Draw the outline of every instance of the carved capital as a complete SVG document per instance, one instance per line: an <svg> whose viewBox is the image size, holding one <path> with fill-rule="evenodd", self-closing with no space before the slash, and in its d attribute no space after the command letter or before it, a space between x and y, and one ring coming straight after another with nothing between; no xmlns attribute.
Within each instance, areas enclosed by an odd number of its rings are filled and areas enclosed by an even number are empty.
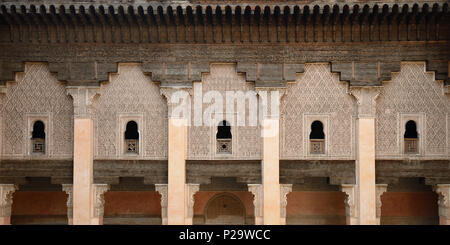
<svg viewBox="0 0 450 245"><path fill-rule="evenodd" d="M281 210L280 212L281 218L286 218L287 197L287 195L288 193L292 192L292 184L280 184L280 198L281 204L280 206Z"/></svg>
<svg viewBox="0 0 450 245"><path fill-rule="evenodd" d="M356 218L357 216L357 206L355 201L357 188L356 190L356 185L350 184L342 184L341 187L341 191L345 193L346 193L345 206L346 204L346 215L350 217Z"/></svg>
<svg viewBox="0 0 450 245"><path fill-rule="evenodd" d="M93 216L96 218L99 218L103 216L104 212L104 202L105 204L104 197L104 193L109 190L110 186L107 184L93 184L94 198L94 212Z"/></svg>
<svg viewBox="0 0 450 245"><path fill-rule="evenodd" d="M444 217L448 219L450 218L450 184L439 184L433 187L434 191L438 194L438 196L439 216Z"/></svg>
<svg viewBox="0 0 450 245"><path fill-rule="evenodd" d="M376 215L378 218L381 217L381 208L382 204L381 197L383 193L387 191L387 184L376 184Z"/></svg>
<svg viewBox="0 0 450 245"><path fill-rule="evenodd" d="M16 185L12 184L0 184L0 217L7 217L11 216L11 210L13 199L12 197L14 192L19 188Z"/></svg>
<svg viewBox="0 0 450 245"><path fill-rule="evenodd" d="M200 184L187 184L185 185L186 195L186 201L187 209L186 218L188 218L192 219L194 215L194 209L193 211L194 205L194 197L195 193L199 191Z"/></svg>
<svg viewBox="0 0 450 245"><path fill-rule="evenodd" d="M255 218L262 218L263 216L263 185L261 184L248 184L248 191L252 193L254 196L253 202L254 206L254 212Z"/></svg>
<svg viewBox="0 0 450 245"><path fill-rule="evenodd" d="M282 97L287 93L286 88L256 87L255 92L257 93L259 100L259 110L262 114L262 119L279 118L280 116L280 105Z"/></svg>
<svg viewBox="0 0 450 245"><path fill-rule="evenodd" d="M376 100L380 93L381 89L381 87L351 87L350 90L350 94L351 94L356 98L358 107L358 116L359 118L364 117L375 117L376 109Z"/></svg>
<svg viewBox="0 0 450 245"><path fill-rule="evenodd" d="M162 225L167 225L168 217L167 209L168 201L168 185L166 184L155 184L155 189L161 196L161 202L160 200L161 206Z"/></svg>
<svg viewBox="0 0 450 245"><path fill-rule="evenodd" d="M188 87L160 87L160 91L161 95L165 97L167 102L168 110L168 118L184 118L189 119L190 117L191 100L193 89Z"/></svg>
<svg viewBox="0 0 450 245"><path fill-rule="evenodd" d="M73 98L74 114L74 118L91 118L92 114L92 107L94 100L95 96L100 95L100 87L74 86L66 87L67 94Z"/></svg>
<svg viewBox="0 0 450 245"><path fill-rule="evenodd" d="M67 208L67 212L68 218L73 218L73 185L71 184L62 184L62 190L68 194L67 203L66 202Z"/></svg>

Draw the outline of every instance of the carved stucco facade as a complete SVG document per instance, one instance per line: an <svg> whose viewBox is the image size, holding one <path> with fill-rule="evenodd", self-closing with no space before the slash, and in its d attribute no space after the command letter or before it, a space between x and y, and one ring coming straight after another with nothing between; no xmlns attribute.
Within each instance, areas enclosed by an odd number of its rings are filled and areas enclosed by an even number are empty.
<svg viewBox="0 0 450 245"><path fill-rule="evenodd" d="M337 159L354 159L354 129L355 99L348 92L348 83L339 81L338 74L331 73L329 64L306 64L304 73L297 74L296 82L287 84L286 92L281 101L280 143L281 159L309 159L314 158ZM402 141L405 121L409 119L417 119L420 145L420 153L414 157L429 158L448 158L450 147L448 140L450 136L450 96L441 82L434 80L434 72L426 72L424 62L403 62L399 73L394 73L391 81L384 82L376 102L376 149L377 159L393 159L403 157ZM122 151L124 125L129 120L136 120L139 125L141 153L137 158L142 159L167 159L167 105L158 85L150 80L150 76L142 72L140 64L119 64L118 73L110 75L110 81L101 85L100 94L94 101L95 141L95 159L108 159L129 158ZM1 131L2 159L28 158L30 145L29 140L32 124L36 120L44 120L47 145L47 151L43 158L71 158L73 146L73 104L64 84L56 79L49 71L46 63L26 63L25 72L16 74L16 80L7 83L4 93L0 96L2 114ZM216 138L217 126L195 126L193 121L189 128L188 159L261 159L260 127L254 126L232 127L233 141L233 153L230 155L216 154ZM217 91L223 96L225 109L226 91L254 91L254 83L245 81L245 75L237 73L235 64L211 64L210 73L205 73L201 82L195 82L191 95L192 120L194 120L194 99L196 88L201 88L203 96L209 91ZM316 119L324 121L326 140L326 155L314 156L308 154L308 139L310 131L310 122ZM246 124L248 124L249 106L246 100ZM211 104L204 103L202 113Z"/></svg>
<svg viewBox="0 0 450 245"><path fill-rule="evenodd" d="M419 137L419 154L414 157L429 158L439 158L448 159L449 150L448 146L449 132L448 126L449 122L450 110L449 96L445 92L442 82L435 80L433 72L426 72L424 62L406 62L401 64L401 71L393 74L391 81L383 82L383 86L377 99L376 116L376 153L377 159L394 159L403 157L403 136L405 132L405 125L408 120L416 120Z"/></svg>
<svg viewBox="0 0 450 245"><path fill-rule="evenodd" d="M331 73L329 64L306 64L304 73L298 74L295 83L289 83L287 86L287 94L282 98L280 108L281 112L280 135L281 159L300 159L315 158L338 159L353 159L354 155L354 117L355 103L353 97L348 94L348 83L339 81L339 75ZM312 156L308 154L308 147L311 122L317 119L321 121L324 125L324 130L326 142L326 154L319 156Z"/></svg>
<svg viewBox="0 0 450 245"><path fill-rule="evenodd" d="M150 77L143 73L139 64L119 64L118 73L110 75L110 81L101 85L100 95L94 104L95 140L95 155L96 159L112 159L132 157L124 154L123 143L126 123L130 120L135 120L138 124L138 128L141 154L133 157L141 159L167 159L167 104L164 98L160 93L159 85L151 81Z"/></svg>
<svg viewBox="0 0 450 245"><path fill-rule="evenodd" d="M29 140L31 136L33 124L36 120L42 120L45 124L46 144L46 154L42 156L34 156L32 157L59 159L71 158L73 150L73 103L71 98L67 95L65 85L61 82L50 72L46 63L26 63L24 73L16 73L16 77L15 81L8 82L6 86L6 93L1 96L1 129L2 153L1 155L3 159L27 159L31 148Z"/></svg>
<svg viewBox="0 0 450 245"><path fill-rule="evenodd" d="M249 126L249 103L246 99L245 112L245 126L236 127L237 114L234 118L234 122L230 122L232 126L231 128L233 149L232 154L216 154L216 135L218 122L210 126L194 126L194 101L192 98L192 125L189 129L188 138L188 159L204 160L219 159L261 159L261 147L260 126ZM236 73L236 64L212 64L208 74L203 74L201 83L194 82L194 95L200 85L203 96L210 91L216 91L223 97L223 110L226 111L226 91L241 91L245 94L249 91L254 91L254 83L245 81L245 75ZM211 103L204 103L202 110L203 114L214 101ZM237 111L237 105L235 104L235 114ZM223 119L227 118L224 112ZM210 117L214 120L214 116Z"/></svg>

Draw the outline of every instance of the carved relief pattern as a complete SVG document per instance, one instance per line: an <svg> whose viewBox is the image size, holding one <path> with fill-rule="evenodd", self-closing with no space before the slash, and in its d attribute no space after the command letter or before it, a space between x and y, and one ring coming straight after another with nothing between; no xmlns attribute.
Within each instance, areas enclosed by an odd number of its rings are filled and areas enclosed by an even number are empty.
<svg viewBox="0 0 450 245"><path fill-rule="evenodd" d="M62 191L66 192L67 195L68 193L67 204L66 202L67 208L67 214L69 218L72 218L73 216L73 185L71 184L63 184L62 187Z"/></svg>
<svg viewBox="0 0 450 245"><path fill-rule="evenodd" d="M109 190L110 186L106 184L94 184L94 217L99 218L97 217L102 217L104 213L104 204L105 202L104 197L104 193Z"/></svg>
<svg viewBox="0 0 450 245"><path fill-rule="evenodd" d="M119 132L120 130L118 114L135 113L144 113L144 125L138 125L138 130L144 129L145 135L140 135L140 139L142 140L143 156L147 158L161 158L167 156L167 103L160 93L158 85L153 83L148 76L144 75L139 65L135 64L120 64L118 74L114 74L110 76L110 82L101 86L101 94L95 107L96 135L96 144L97 148L96 157L110 157L119 155L120 145L120 140L123 140L123 132Z"/></svg>
<svg viewBox="0 0 450 245"><path fill-rule="evenodd" d="M161 196L161 202L160 200L161 206L161 213L162 223L163 225L167 225L168 213L167 214L168 195L168 185L166 184L155 184L155 189Z"/></svg>
<svg viewBox="0 0 450 245"><path fill-rule="evenodd" d="M259 184L248 184L248 191L252 193L254 196L253 202L254 208L254 213L255 217L263 217L263 185Z"/></svg>
<svg viewBox="0 0 450 245"><path fill-rule="evenodd" d="M289 158L302 158L306 156L306 149L304 149L304 141L309 139L303 139L303 116L305 113L330 114L329 134L328 139L330 141L327 145L329 146L328 153L330 157L352 157L352 140L353 130L352 115L354 111L354 102L352 97L348 93L347 84L339 81L338 75L330 72L330 68L328 64L305 64L305 73L298 76L295 83L288 84L287 93L282 99L280 107L281 111L281 157L286 159ZM310 128L310 125L304 128Z"/></svg>
<svg viewBox="0 0 450 245"><path fill-rule="evenodd" d="M209 91L217 91L223 96L223 109L225 114L226 108L226 91L241 91L245 93L254 90L254 85L246 81L244 75L237 74L235 64L213 64L210 70L210 74L203 76L202 83L202 92L204 96ZM260 126L249 126L248 119L249 111L248 100L246 100L246 119L245 126L236 126L236 132L232 128L233 146L233 150L231 158L244 158L259 159L261 156ZM213 159L216 154L215 140L217 126L210 127L208 126L195 126L192 120L192 125L189 129L189 158L194 159ZM203 111L207 110L210 104L203 103ZM194 118L194 100L192 100L192 118ZM236 125L237 116L235 114L234 125ZM237 106L235 105L235 113L237 112ZM224 120L226 117L224 113Z"/></svg>
<svg viewBox="0 0 450 245"><path fill-rule="evenodd" d="M13 194L17 188L18 187L12 184L3 184L1 185L0 186L0 217L7 217L11 216L11 209L13 200L12 195L13 197Z"/></svg>
<svg viewBox="0 0 450 245"><path fill-rule="evenodd" d="M51 137L53 142L48 155L51 157L71 156L73 148L73 103L70 97L66 93L65 86L57 80L55 76L50 73L46 64L40 63L26 63L24 73L17 73L15 82L8 85L8 89L4 96L3 105L1 109L3 124L3 154L6 156L24 156L28 151L26 148L27 144L26 139L28 126L26 120L25 114L37 113L35 114L51 113L52 132L46 132L46 138Z"/></svg>
<svg viewBox="0 0 450 245"><path fill-rule="evenodd" d="M200 185L198 184L186 184L186 189L187 207L187 218L193 218L194 212L194 203L195 201L194 196L199 190Z"/></svg>
<svg viewBox="0 0 450 245"><path fill-rule="evenodd" d="M404 135L404 131L400 132L397 126L399 122L400 113L421 113L425 114L425 120L422 135L426 133L425 142L425 154L438 155L445 155L447 146L446 143L447 139L446 126L446 118L450 113L450 105L443 92L443 84L434 80L434 74L426 72L424 63L403 63L401 66L401 71L392 76L392 81L386 82L377 101L377 155L397 155L401 152L398 141L399 137ZM419 142L421 136L419 134Z"/></svg>
<svg viewBox="0 0 450 245"><path fill-rule="evenodd" d="M376 215L377 217L381 217L381 210L382 204L381 197L383 194L383 193L387 191L387 184L376 184Z"/></svg>
<svg viewBox="0 0 450 245"><path fill-rule="evenodd" d="M345 184L347 185L341 185L341 191L345 193L346 195L345 201L346 211L346 215L352 217L356 217L357 213L356 207L357 208L355 201L356 195L356 185L349 185Z"/></svg>
<svg viewBox="0 0 450 245"><path fill-rule="evenodd" d="M434 190L438 195L439 216L450 218L450 184L439 184L435 186L434 185Z"/></svg>
<svg viewBox="0 0 450 245"><path fill-rule="evenodd" d="M287 196L292 190L292 184L280 184L281 206L280 204L281 212L281 218L286 218L287 197Z"/></svg>

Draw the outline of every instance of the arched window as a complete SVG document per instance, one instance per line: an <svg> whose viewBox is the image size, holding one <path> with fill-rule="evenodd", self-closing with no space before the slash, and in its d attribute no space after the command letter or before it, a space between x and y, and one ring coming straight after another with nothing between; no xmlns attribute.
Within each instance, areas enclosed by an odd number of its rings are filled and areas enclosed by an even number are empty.
<svg viewBox="0 0 450 245"><path fill-rule="evenodd" d="M133 153L138 154L139 152L139 137L138 126L136 122L134 121L129 121L126 126L125 136L126 152L127 153Z"/></svg>
<svg viewBox="0 0 450 245"><path fill-rule="evenodd" d="M322 122L318 121L314 121L311 125L311 131L309 136L310 140L310 153L313 154L324 154L325 152L325 135L323 131L323 126Z"/></svg>
<svg viewBox="0 0 450 245"><path fill-rule="evenodd" d="M228 121L224 120L220 122L219 122L217 130L216 138L217 140L217 153L231 153L232 151L232 140L231 127Z"/></svg>
<svg viewBox="0 0 450 245"><path fill-rule="evenodd" d="M43 122L39 120L37 121L35 121L33 125L32 138L31 137L32 145L32 152L35 153L39 153L44 154L45 152L45 126Z"/></svg>
<svg viewBox="0 0 450 245"><path fill-rule="evenodd" d="M405 127L404 140L404 147L405 153L418 153L418 139L417 126L415 121L411 120L410 120L406 123Z"/></svg>

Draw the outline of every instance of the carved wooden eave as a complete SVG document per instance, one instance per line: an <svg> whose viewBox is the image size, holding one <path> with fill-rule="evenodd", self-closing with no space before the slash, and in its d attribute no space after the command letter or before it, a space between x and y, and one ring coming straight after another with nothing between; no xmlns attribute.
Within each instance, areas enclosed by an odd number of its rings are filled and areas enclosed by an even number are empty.
<svg viewBox="0 0 450 245"><path fill-rule="evenodd" d="M33 41L22 39L29 26L37 26L37 42L71 42L154 43L189 43L296 42L347 42L401 40L401 28L406 30L406 40L441 40L446 34L445 28L439 32L439 24L448 22L448 1L417 1L410 3L403 1L389 2L382 4L371 1L364 3L353 1L342 3L327 4L326 1L313 1L308 4L302 4L297 1L285 2L239 1L239 4L225 3L218 1L153 1L133 1L132 5L118 1L82 1L35 1L30 5L7 0L2 2L0 14L0 23L8 26L10 42ZM344 32L343 25L350 26L350 37L336 38L336 32ZM425 25L425 33L411 33L409 26ZM329 34L318 38L318 31ZM120 33L120 37L116 40L114 32ZM69 30L77 30L73 35L69 35ZM186 32L192 32L193 36L187 37ZM369 34L367 38L363 29L367 29ZM395 32L389 35L385 38L387 32ZM52 31L57 34L52 38ZM388 27L383 29L384 24ZM308 32L313 35L309 37Z"/></svg>
<svg viewBox="0 0 450 245"><path fill-rule="evenodd" d="M120 0L106 1L37 0L32 2L3 0L0 5L0 48L3 52L0 56L0 84L13 80L15 72L22 72L26 61L48 62L51 71L57 74L58 81L67 81L68 86L98 86L99 82L108 80L109 74L117 72L117 64L123 62L135 62L142 63L143 72L150 74L153 82L158 82L163 86L192 86L192 81L201 81L201 74L209 71L210 63L237 63L237 71L245 74L247 81L253 81L257 87L284 87L286 83L294 81L296 73L301 73L305 63L324 62L331 63L331 70L340 74L340 80L349 82L351 86L380 86L382 81L390 80L392 72L399 71L401 61L426 61L428 71L434 71L437 80L444 80L444 85L449 85L448 70L450 31L450 15L448 11L448 1L388 1L381 3L374 1L348 1L341 3L322 1L237 1L196 0L184 1L157 1L137 0L130 2Z"/></svg>

